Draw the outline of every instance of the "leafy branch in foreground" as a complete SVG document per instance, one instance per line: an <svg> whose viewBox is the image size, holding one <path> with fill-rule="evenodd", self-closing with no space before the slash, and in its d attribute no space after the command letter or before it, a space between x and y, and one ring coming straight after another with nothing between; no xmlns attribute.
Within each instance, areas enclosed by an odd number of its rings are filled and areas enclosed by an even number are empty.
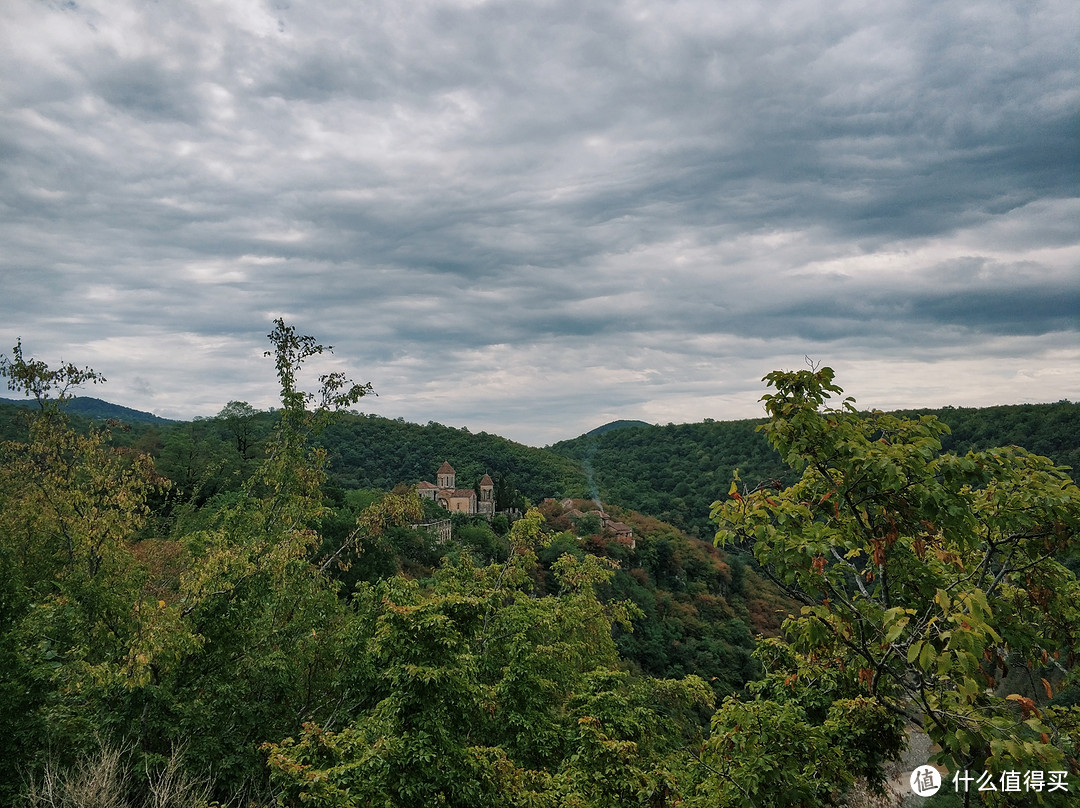
<svg viewBox="0 0 1080 808"><path fill-rule="evenodd" d="M0 737L0 764L8 772L26 771L27 783L82 783L81 768L107 775L105 762L85 763L95 744L131 750L123 763L125 789L149 801L182 771L163 779L152 774L173 748L185 748L183 768L200 782L212 775L213 796L237 805L266 791L265 767L256 744L297 731L303 721L342 722L350 709L354 618L338 595L335 582L310 563L322 512L323 453L308 448L306 438L329 420L331 409L349 404L370 389L333 374L322 377L319 397L299 391L297 377L303 360L325 349L279 321L273 334L284 407L259 468L241 490L215 504L199 530L157 534L166 524L151 520L150 497L169 487L145 454L110 447L102 429L79 435L57 404L74 384L101 379L94 371L67 366L57 371L23 356L20 345L2 367L14 386L38 397L41 410L28 415L28 441L0 443L0 724L12 730ZM0 777L0 804L10 804L19 786Z"/></svg>
<svg viewBox="0 0 1080 808"><path fill-rule="evenodd" d="M366 699L350 723L336 732L309 722L298 736L264 746L282 804L351 808L362 805L407 806L573 806L673 805L686 747L700 740L697 713L712 706L712 693L700 677L656 681L619 671L611 625L629 625L631 604L600 602L595 591L612 579L613 569L598 557L565 555L553 565L560 593L540 596L534 589L538 550L544 540L541 514L534 509L512 526L511 551L506 563L477 568L466 555L440 569L429 586L398 576L361 586L354 601L362 625L369 682Z"/></svg>
<svg viewBox="0 0 1080 808"><path fill-rule="evenodd" d="M771 373L765 378L776 391L763 397L771 419L760 429L802 479L789 488L761 487L740 491L737 476L726 500L714 504L711 517L718 524L717 543L749 545L762 568L804 607L785 627L795 653L819 675L842 670L857 678L863 695L893 715L924 728L941 749L936 758L954 770L1078 770L1080 709L1057 703L1053 696L1076 682L1080 625L1080 582L1060 561L1075 551L1080 523L1080 491L1061 467L1015 446L959 455L941 452L941 437L949 428L932 416L909 419L879 413L859 414L849 397L838 407L825 406L830 397L841 392L829 367L808 371ZM1037 687L1020 690L1016 670Z"/></svg>
<svg viewBox="0 0 1080 808"><path fill-rule="evenodd" d="M104 376L88 367L80 368L72 363L66 363L53 370L44 361L24 358L21 338L13 348L11 360L6 356L0 356L0 378L8 379L8 388L13 391L22 391L27 398L32 395L41 410L48 410L51 406L62 405L70 398L69 390L90 383L96 384L106 382Z"/></svg>

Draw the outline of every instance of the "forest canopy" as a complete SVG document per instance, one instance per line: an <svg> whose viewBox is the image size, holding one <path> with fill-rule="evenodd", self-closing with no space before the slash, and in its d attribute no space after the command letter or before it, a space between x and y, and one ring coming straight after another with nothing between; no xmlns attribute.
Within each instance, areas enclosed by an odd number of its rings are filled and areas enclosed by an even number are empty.
<svg viewBox="0 0 1080 808"><path fill-rule="evenodd" d="M194 422L154 449L153 431L116 441L112 426L76 424L60 406L72 386L98 379L92 370L71 365L55 370L17 350L0 365L12 391L33 393L38 406L23 412L17 434L0 444L0 725L0 767L19 776L0 781L0 805L75 805L93 787L120 806L551 806L840 805L852 787L879 788L912 727L923 727L940 746L940 764L1000 773L1023 767L1077 775L1076 639L1080 592L1075 573L1080 492L1056 462L1015 447L956 453L942 447L948 429L936 417L859 413L851 400L828 404L840 391L829 369L770 374L763 434L785 470L759 481L736 477L714 487L712 513L719 545L753 555L753 569L650 518L614 509L637 530L634 546L602 531L603 521L547 502L499 525L457 519L454 542L441 544L414 526L430 517L414 491L343 486L333 475L334 456L356 441L327 437L364 417L345 414L371 388L334 373L309 391L303 383L305 360L329 349L278 320L269 338L281 388L281 408L270 417L233 401L213 423ZM751 641L746 581L762 574L798 608L775 637ZM551 464L552 486L558 484L568 466ZM1020 794L1053 805L1058 793Z"/></svg>

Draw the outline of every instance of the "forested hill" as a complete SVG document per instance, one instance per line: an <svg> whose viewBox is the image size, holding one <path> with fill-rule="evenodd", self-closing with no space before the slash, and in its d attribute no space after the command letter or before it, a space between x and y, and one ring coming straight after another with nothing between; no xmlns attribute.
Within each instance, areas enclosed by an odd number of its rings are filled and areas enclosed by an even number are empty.
<svg viewBox="0 0 1080 808"><path fill-rule="evenodd" d="M344 488L367 488L387 490L402 482L435 481L436 470L446 460L456 469L459 486L472 487L486 472L496 481L504 480L534 502L550 497L582 497L587 495L588 487L579 463L568 457L546 450L526 446L495 435L431 423L425 426L372 415L343 414L319 440L328 451L331 473Z"/></svg>
<svg viewBox="0 0 1080 808"><path fill-rule="evenodd" d="M495 435L432 423L422 425L370 415L344 413L319 439L328 452L330 477L339 487L388 490L400 482L434 481L435 470L446 460L456 468L460 485L471 488L485 472L536 503L547 497L587 497L597 492L603 501L651 515L703 539L711 539L714 529L708 518L711 503L726 494L735 468L750 486L761 480L794 481L790 472L756 429L761 419L659 426L626 422L539 450ZM234 418L215 418L184 422L136 423L117 439L153 454L161 471L184 490L199 486L205 495L228 487L244 465L255 461L276 416L251 410L242 424ZM1004 445L1018 445L1073 468L1080 468L1080 403L1063 403L905 411L903 415L934 414L951 427L943 448L958 452ZM16 408L0 401L0 438L17 439L19 421L10 417ZM243 453L237 455L240 433L245 433Z"/></svg>
<svg viewBox="0 0 1080 808"><path fill-rule="evenodd" d="M647 422L636 420L617 420L603 425L585 433L588 436L598 435L612 430L629 428L646 427L652 426Z"/></svg>
<svg viewBox="0 0 1080 808"><path fill-rule="evenodd" d="M98 398L86 396L74 396L66 403L65 409L68 413L95 420L115 419L127 422L164 424L172 421L150 413L111 403ZM37 407L35 400L31 398L14 399L0 397L0 404L24 407Z"/></svg>
<svg viewBox="0 0 1080 808"><path fill-rule="evenodd" d="M777 479L786 484L793 482L792 473L756 429L763 419L615 429L556 443L550 450L588 465L600 498L654 516L702 538L711 538L714 529L708 518L711 503L726 494L735 468L750 486L761 480ZM1064 401L1053 404L1029 404L974 408L950 408L902 411L904 416L935 415L952 428L942 443L946 450L958 452L1015 444L1075 469L1080 468L1080 404Z"/></svg>

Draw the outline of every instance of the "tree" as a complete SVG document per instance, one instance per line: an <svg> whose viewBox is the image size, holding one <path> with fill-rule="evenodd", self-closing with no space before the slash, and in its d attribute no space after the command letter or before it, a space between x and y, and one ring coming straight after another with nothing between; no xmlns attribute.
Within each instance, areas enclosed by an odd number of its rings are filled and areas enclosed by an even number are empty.
<svg viewBox="0 0 1080 808"><path fill-rule="evenodd" d="M519 805L600 807L630 805L668 806L678 789L675 772L685 773L683 745L699 740L696 711L712 707L712 693L696 675L680 680L653 680L620 672L611 633L613 622L628 625L630 610L625 604L599 602L595 589L611 580L612 569L602 558L565 555L553 565L561 594L537 597L532 587L537 549L543 542L540 513L532 508L510 530L511 553L505 563L476 567L467 553L438 570L430 587L398 576L361 587L356 599L366 640L362 663L371 685L353 721L337 732L309 722L300 736L265 746L282 805L319 805L328 807L441 805L466 807Z"/></svg>
<svg viewBox="0 0 1080 808"><path fill-rule="evenodd" d="M577 531L581 535L593 535L602 533L603 525L600 516L594 512L590 512L582 515L574 520L572 520Z"/></svg>
<svg viewBox="0 0 1080 808"><path fill-rule="evenodd" d="M69 390L79 387L87 383L103 383L107 380L100 374L88 367L80 368L72 363L64 363L53 371L44 361L24 358L20 337L13 349L13 357L0 356L0 378L7 378L9 389L34 397L42 411L56 409L70 399Z"/></svg>
<svg viewBox="0 0 1080 808"><path fill-rule="evenodd" d="M1080 525L1080 492L1062 467L1014 446L959 455L941 452L941 438L949 428L935 417L903 418L878 412L860 414L849 397L836 408L825 403L841 391L830 368L770 373L765 379L776 391L763 397L770 419L760 430L802 478L788 489L768 483L740 490L737 474L727 500L714 503L711 516L718 525L718 545L747 544L764 571L804 606L784 625L798 662L791 661L785 674L794 682L809 665L815 676L847 676L844 697L862 698L902 720L924 728L941 750L935 757L954 771L1077 770L1080 709L1055 703L1054 695L1075 682L1080 622L1080 582L1059 560L1075 549ZM1005 673L1020 671L1037 687L1021 691Z"/></svg>
<svg viewBox="0 0 1080 808"><path fill-rule="evenodd" d="M149 801L154 785L149 773L177 747L185 747L187 764L203 775L212 770L217 798L238 802L244 793L257 798L266 773L257 744L297 731L305 719L331 724L348 709L357 632L335 582L310 562L322 515L325 453L309 448L306 439L327 424L334 408L347 406L371 389L333 373L322 377L318 395L301 391L297 377L304 360L327 349L278 320L272 333L284 407L257 471L191 531L178 524L169 540L155 535L148 517L147 495L168 485L145 456L109 446L104 431L75 432L57 405L75 384L101 379L94 371L67 365L57 372L21 353L0 363L11 387L36 396L40 410L29 416L29 442L0 444L0 721L12 730L0 738L0 763L5 771L44 775L67 768L75 772L96 745L127 749L128 770ZM0 803L8 804L18 784L0 777Z"/></svg>
<svg viewBox="0 0 1080 808"><path fill-rule="evenodd" d="M238 401L231 401L215 416L218 420L223 422L235 441L237 451L242 459L247 459L249 450L254 434L254 421L257 411L246 402Z"/></svg>
<svg viewBox="0 0 1080 808"><path fill-rule="evenodd" d="M335 410L348 406L370 391L370 385L353 384L341 374L322 375L317 395L299 387L299 373L306 359L329 350L278 319L270 336L281 389L282 409L260 465L235 498L216 514L212 528L184 538L194 557L189 571L182 577L177 599L181 625L176 635L190 638L189 646L162 661L160 693L168 695L156 716L157 731L187 744L192 759L215 768L220 797L230 797L262 777L257 744L296 730L305 719L331 723L343 706L342 684L347 656L353 649L349 617L336 593L336 583L310 560L321 543L317 528L327 511L323 501L325 451L311 448L308 441L329 423ZM215 730L218 725L229 726L228 733Z"/></svg>
<svg viewBox="0 0 1080 808"><path fill-rule="evenodd" d="M8 379L9 389L35 396L39 410L27 413L27 441L0 444L0 608L0 724L8 730L0 738L0 767L9 772L35 769L50 745L57 754L69 754L87 742L94 716L76 709L80 691L120 689L140 674L144 644L149 643L158 610L146 609L146 577L133 548L147 524L149 495L167 486L147 456L109 447L107 430L75 431L61 408L73 387L104 379L94 371L68 364L52 371L44 361L24 358L20 340L12 359L0 358L0 374ZM6 804L17 781L9 776L0 783L0 801Z"/></svg>

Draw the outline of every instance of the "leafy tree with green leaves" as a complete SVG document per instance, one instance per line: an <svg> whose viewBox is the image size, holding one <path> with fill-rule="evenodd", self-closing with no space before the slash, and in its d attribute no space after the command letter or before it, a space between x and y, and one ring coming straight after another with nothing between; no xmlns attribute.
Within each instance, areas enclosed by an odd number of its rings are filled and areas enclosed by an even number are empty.
<svg viewBox="0 0 1080 808"><path fill-rule="evenodd" d="M203 419L172 427L166 433L155 459L156 468L172 482L169 498L161 510L163 516L174 517L177 506L187 505L191 511L197 510L219 494L239 490L246 478L241 460L231 449L228 442L219 437L212 421Z"/></svg>
<svg viewBox="0 0 1080 808"><path fill-rule="evenodd" d="M0 601L0 717L7 731L0 733L0 767L10 773L40 766L48 746L72 754L84 746L94 728L93 717L78 710L71 695L92 684L102 689L122 689L139 667L139 649L150 634L144 571L132 550L147 524L149 495L167 484L146 456L109 446L107 430L96 428L80 433L72 428L62 406L75 386L104 381L97 372L68 363L53 371L42 361L24 357L20 340L11 358L0 358L0 372L12 390L34 396L39 408L25 412L26 441L0 443ZM17 779L5 776L0 784L0 801L11 798Z"/></svg>
<svg viewBox="0 0 1080 808"><path fill-rule="evenodd" d="M857 777L865 777L873 788L883 785L883 763L896 758L904 747L904 720L867 695L857 675L837 663L799 654L779 638L763 639L752 654L766 673L746 686L749 698L727 697L712 718L710 735L701 748L698 793L704 804L747 804L759 807L812 806L837 804Z"/></svg>
<svg viewBox="0 0 1080 808"><path fill-rule="evenodd" d="M69 391L88 383L97 384L106 382L104 376L88 367L80 368L72 363L63 363L58 369L50 369L44 361L24 358L21 337L12 350L12 357L0 356L0 378L8 378L8 389L34 397L41 412L54 412L62 407L71 397Z"/></svg>
<svg viewBox="0 0 1080 808"><path fill-rule="evenodd" d="M260 776L259 742L284 735L305 720L332 722L342 707L343 670L352 647L349 617L336 595L336 584L310 559L321 543L317 528L326 512L323 496L325 452L310 447L309 440L325 428L336 408L348 406L370 391L370 386L353 384L340 374L321 375L318 394L303 391L297 378L305 360L329 350L278 319L270 338L281 387L282 411L266 445L265 458L234 500L220 510L210 528L183 538L194 559L175 596L180 625L176 635L191 644L162 664L156 731L186 742L192 761L215 767L219 789L231 789L234 795ZM227 726L225 733L210 726Z"/></svg>
<svg viewBox="0 0 1080 808"><path fill-rule="evenodd" d="M284 805L316 804L330 808L370 805L525 806L575 806L670 805L686 772L684 745L701 739L698 712L712 705L711 691L697 676L678 681L652 680L620 672L611 633L613 623L628 624L630 613L624 604L599 602L595 589L610 579L612 567L597 557L565 555L554 563L560 594L532 597L536 551L543 542L540 513L532 509L510 529L511 552L506 563L477 568L467 554L438 571L430 588L398 576L364 587L357 596L373 685L354 720L338 732L308 723L301 735L267 747L271 769Z"/></svg>
<svg viewBox="0 0 1080 808"><path fill-rule="evenodd" d="M68 365L58 371L22 356L21 345L1 367L16 389L32 391L41 407L29 420L29 442L0 446L0 560L8 585L0 590L0 657L13 663L0 671L0 713L24 740L1 750L7 772L41 770L47 750L58 757L57 765L77 765L81 755L102 742L131 749L133 772L145 772L182 745L189 766L215 775L215 796L227 800L258 794L266 773L257 744L297 729L303 720L342 721L356 677L349 663L356 644L351 615L337 596L335 582L310 562L322 514L325 454L306 442L326 424L334 407L347 406L371 389L334 374L323 376L318 396L299 389L298 372L306 359L328 350L279 321L272 334L284 405L260 467L199 529L168 540L147 534L147 494L168 484L145 455L109 447L100 429L82 435L71 429L52 394L98 376ZM179 571L169 559L182 558Z"/></svg>
<svg viewBox="0 0 1080 808"><path fill-rule="evenodd" d="M941 438L949 428L935 417L904 418L879 412L859 414L849 397L836 408L826 402L841 391L830 368L770 373L765 379L776 391L762 397L771 419L760 429L802 479L787 489L766 484L740 490L737 476L726 500L713 504L718 545L748 545L764 571L804 606L784 627L800 663L785 676L848 677L836 696L864 700L858 714L877 709L924 729L941 749L935 758L954 771L1062 770L1077 774L1080 709L1055 703L1054 694L1075 682L1080 620L1080 582L1058 559L1075 549L1080 523L1080 492L1061 466L1014 446L957 455L941 452ZM725 777L746 794L791 794L808 801L801 788L796 756L776 761L780 766L767 782L726 768ZM724 706L714 724L714 740L738 725L740 709L773 713L765 725L775 728L802 719L783 702L760 691L754 703ZM1024 669L1038 692L1009 692L998 684L1008 670ZM878 738L877 750L887 757L896 748L893 737ZM1031 792L1024 799L1054 798Z"/></svg>
<svg viewBox="0 0 1080 808"><path fill-rule="evenodd" d="M235 442L236 450L242 459L248 459L248 454L256 437L256 420L257 412L248 402L238 401L231 401L215 416L219 421L223 422Z"/></svg>
<svg viewBox="0 0 1080 808"><path fill-rule="evenodd" d="M599 514L591 512L582 515L571 521L577 531L581 535L587 535L600 534L602 530L602 523Z"/></svg>

